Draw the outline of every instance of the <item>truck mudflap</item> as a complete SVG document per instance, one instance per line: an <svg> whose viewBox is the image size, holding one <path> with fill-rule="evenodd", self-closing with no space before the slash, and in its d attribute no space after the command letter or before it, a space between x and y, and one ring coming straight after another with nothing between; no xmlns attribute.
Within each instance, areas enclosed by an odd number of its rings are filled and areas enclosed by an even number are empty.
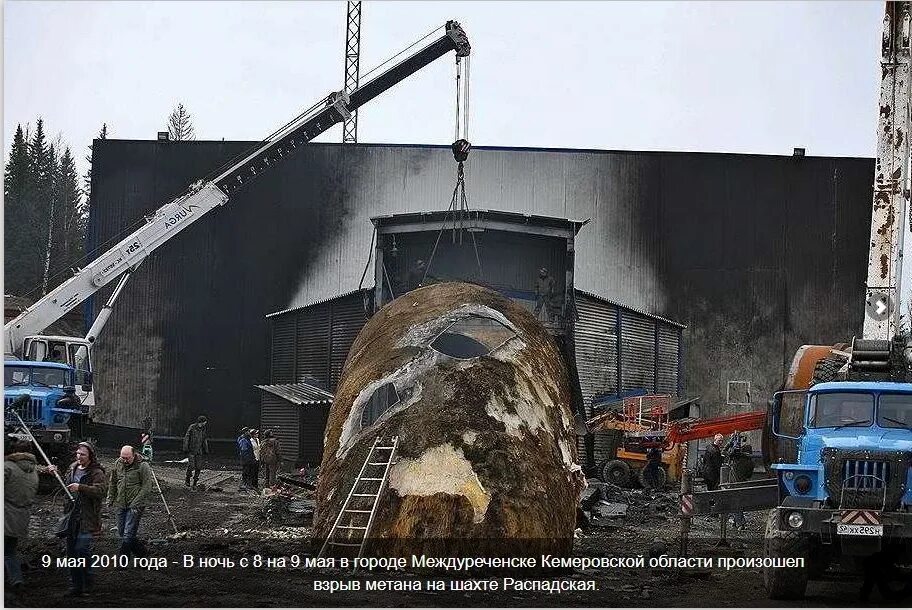
<svg viewBox="0 0 912 610"><path fill-rule="evenodd" d="M838 540L844 544L881 541L889 542L907 540L912 540L912 512L884 511L869 509L836 509L801 507L782 507L779 513L780 520L779 527L782 531L819 535L824 543L831 543Z"/></svg>

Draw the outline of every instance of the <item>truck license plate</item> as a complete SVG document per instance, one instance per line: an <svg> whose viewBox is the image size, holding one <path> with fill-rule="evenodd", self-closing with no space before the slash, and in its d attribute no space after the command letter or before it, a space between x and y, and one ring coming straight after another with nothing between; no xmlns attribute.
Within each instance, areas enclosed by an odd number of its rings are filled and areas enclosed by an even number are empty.
<svg viewBox="0 0 912 610"><path fill-rule="evenodd" d="M839 523L837 526L837 535L862 536L883 536L883 525L873 525L851 524Z"/></svg>

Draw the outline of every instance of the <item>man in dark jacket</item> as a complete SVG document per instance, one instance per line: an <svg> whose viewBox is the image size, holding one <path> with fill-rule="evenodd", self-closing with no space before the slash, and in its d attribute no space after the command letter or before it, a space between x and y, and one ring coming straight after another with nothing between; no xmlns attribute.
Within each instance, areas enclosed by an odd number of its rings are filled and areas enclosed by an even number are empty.
<svg viewBox="0 0 912 610"><path fill-rule="evenodd" d="M114 506L116 511L118 534L121 538L120 554L131 556L144 554L142 546L138 543L136 538L141 519L147 501L153 490L153 480L151 468L135 450L128 445L121 448L120 456L113 464L111 473L107 498L109 506Z"/></svg>
<svg viewBox="0 0 912 610"><path fill-rule="evenodd" d="M716 434L711 445L705 451L703 458L703 470L702 475L708 491L713 491L719 488L721 474L721 470L723 459L721 449L724 438L722 434Z"/></svg>
<svg viewBox="0 0 912 610"><path fill-rule="evenodd" d="M68 558L83 558L85 567L70 567L72 584L69 594L79 596L92 589L94 577L90 559L93 550L95 538L101 534L102 528L101 509L107 486L105 471L97 459L94 447L89 442L79 442L76 451L76 461L71 464L64 478L67 488L75 498L76 507L68 499L65 503L63 512L77 514L77 522L73 528L72 534L66 537L66 547ZM51 464L46 470L53 474L57 469Z"/></svg>
<svg viewBox="0 0 912 610"><path fill-rule="evenodd" d="M12 443L4 458L4 560L8 585L13 588L20 587L23 583L21 564L17 552L19 542L27 537L31 508L37 493L38 485L38 470L35 456L26 450L25 443Z"/></svg>
<svg viewBox="0 0 912 610"><path fill-rule="evenodd" d="M747 435L739 435L736 433L723 451L723 455L727 457L731 468L732 479L737 482L747 481L752 478L754 468L752 452L752 447L748 442ZM743 511L738 511L733 514L734 526L739 529L743 529L746 525L746 517Z"/></svg>
<svg viewBox="0 0 912 610"><path fill-rule="evenodd" d="M242 479L239 487L239 491L245 491L254 488L253 475L256 464L256 460L249 434L249 428L245 427L241 429L241 433L237 440L237 449L242 471Z"/></svg>
<svg viewBox="0 0 912 610"><path fill-rule="evenodd" d="M196 489L202 465L203 456L209 454L207 417L201 414L195 423L190 425L185 435L183 442L183 450L188 459L188 463L185 481L185 486L195 491ZM191 483L191 473L192 475L192 486Z"/></svg>

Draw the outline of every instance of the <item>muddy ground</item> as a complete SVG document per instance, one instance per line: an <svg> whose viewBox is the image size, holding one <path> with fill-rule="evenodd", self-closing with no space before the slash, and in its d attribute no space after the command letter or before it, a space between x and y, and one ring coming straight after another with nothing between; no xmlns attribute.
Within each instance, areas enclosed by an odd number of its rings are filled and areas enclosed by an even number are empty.
<svg viewBox="0 0 912 610"><path fill-rule="evenodd" d="M5 606L50 607L74 606L107 607L188 607L433 606L710 606L787 606L766 599L760 569L682 571L671 569L594 569L556 574L513 574L517 579L593 582L597 590L550 593L538 591L432 591L390 592L364 591L364 580L484 580L484 574L358 573L362 591L341 593L315 590L314 581L350 581L351 573L339 570L317 571L301 567L183 568L183 555L253 561L256 556L289 558L313 553L307 492L280 501L238 491L239 473L232 463L212 463L201 479L209 485L196 493L184 489L182 466L163 462L171 456L156 455L155 469L181 534L173 535L162 501L157 496L145 513L140 531L153 557L165 557L174 564L162 570L98 568L93 593L79 598L68 596L68 569L54 565L62 553L60 542L47 534L57 520L61 504L59 495L40 496L32 521L30 539L21 546L21 555L29 562L24 590L5 593ZM666 552L677 555L679 523L674 491L655 495L633 490L616 493L613 499L628 504L626 517L602 518L577 533L576 555L632 557ZM752 513L744 530L730 532L729 546L717 546L719 523L701 518L695 521L690 544L690 556L761 557L764 514ZM863 606L859 599L860 582L835 575L829 581L811 583L806 600L794 606ZM105 519L105 532L96 545L96 555L115 553L118 542L111 515ZM884 604L876 590L869 604ZM102 463L110 463L116 455L110 451Z"/></svg>

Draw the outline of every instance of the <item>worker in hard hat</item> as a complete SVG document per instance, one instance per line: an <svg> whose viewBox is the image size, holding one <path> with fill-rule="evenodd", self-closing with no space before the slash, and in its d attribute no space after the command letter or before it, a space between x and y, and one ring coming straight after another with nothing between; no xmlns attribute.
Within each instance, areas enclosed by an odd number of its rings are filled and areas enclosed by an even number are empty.
<svg viewBox="0 0 912 610"><path fill-rule="evenodd" d="M544 307L549 320L553 320L552 305L552 300L554 293L554 280L550 275L547 269L543 267L539 271L538 277L536 278L535 287L536 305L534 310L534 314L537 318Z"/></svg>

